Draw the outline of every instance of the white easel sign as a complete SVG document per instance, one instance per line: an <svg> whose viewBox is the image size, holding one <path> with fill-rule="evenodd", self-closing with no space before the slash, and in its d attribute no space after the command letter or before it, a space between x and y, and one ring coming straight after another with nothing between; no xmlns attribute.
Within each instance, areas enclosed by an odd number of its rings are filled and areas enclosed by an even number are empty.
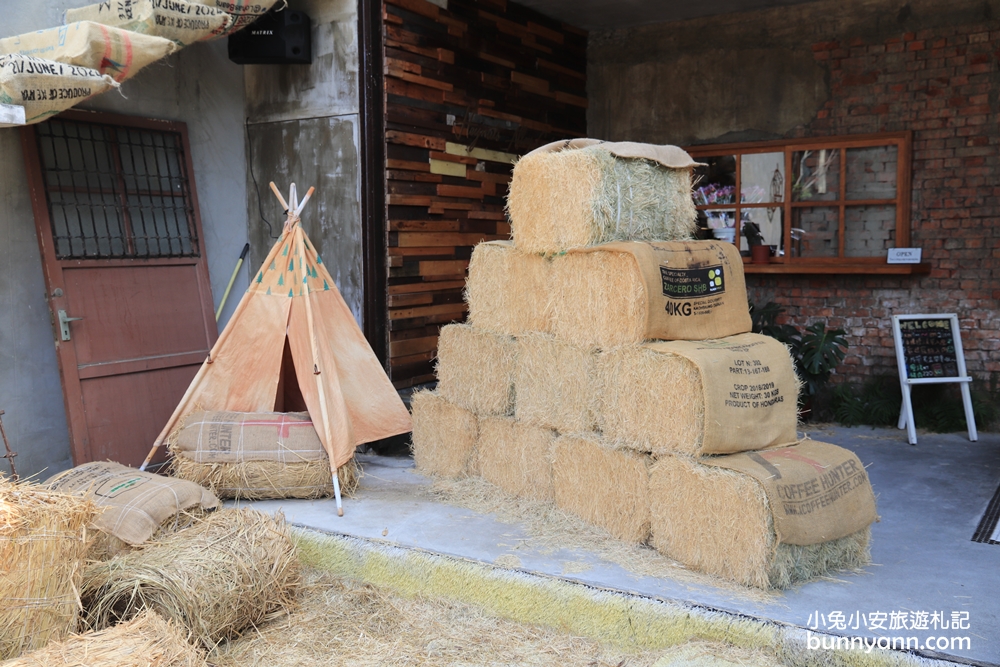
<svg viewBox="0 0 1000 667"><path fill-rule="evenodd" d="M902 405L898 425L899 429L907 428L908 442L914 446L917 441L912 408L911 387L918 384L959 383L961 391L970 441L976 441L978 437L973 413L970 389L971 378L967 374L957 315L952 314L893 315L893 334L902 393Z"/></svg>

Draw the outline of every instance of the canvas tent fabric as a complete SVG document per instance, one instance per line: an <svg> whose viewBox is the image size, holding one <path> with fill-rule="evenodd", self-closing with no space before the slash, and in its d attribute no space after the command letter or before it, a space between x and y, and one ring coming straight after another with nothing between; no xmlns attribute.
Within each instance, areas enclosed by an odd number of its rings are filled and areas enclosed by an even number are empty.
<svg viewBox="0 0 1000 667"><path fill-rule="evenodd" d="M411 431L411 421L407 410L370 347L315 248L303 230L293 203L284 230L253 279L232 317L154 445L158 449L187 416L197 411L273 412L281 378L286 341L300 392L322 443L329 456L333 471L349 461L357 445Z"/></svg>

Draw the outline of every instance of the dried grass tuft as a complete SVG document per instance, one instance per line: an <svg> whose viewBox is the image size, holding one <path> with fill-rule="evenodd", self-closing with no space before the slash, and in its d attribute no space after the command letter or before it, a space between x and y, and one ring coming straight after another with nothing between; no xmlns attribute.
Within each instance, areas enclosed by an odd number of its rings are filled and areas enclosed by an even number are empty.
<svg viewBox="0 0 1000 667"><path fill-rule="evenodd" d="M576 150L534 153L524 157L515 165L507 202L515 245L524 251L551 254L573 248L620 240L682 240L691 238L695 228L696 213L691 195L691 169L670 169L651 161L640 159L617 158L608 151L595 146Z"/></svg>
<svg viewBox="0 0 1000 667"><path fill-rule="evenodd" d="M134 546L109 533L98 529L94 530L95 536L87 553L87 561L105 561L116 556L131 552L140 547ZM149 542L156 542L178 531L189 527L206 516L210 510L194 507L178 513L164 521L150 538Z"/></svg>
<svg viewBox="0 0 1000 667"><path fill-rule="evenodd" d="M441 329L438 344L438 360L437 364L438 390L443 397L455 404L479 415L512 415L514 397L513 382L516 353L516 341L511 337L492 333L462 324L450 324Z"/></svg>
<svg viewBox="0 0 1000 667"><path fill-rule="evenodd" d="M561 435L554 444L553 476L556 505L587 521L603 528L619 539L634 543L645 543L650 535L650 507L648 463L646 457L633 452L612 449L596 434Z"/></svg>
<svg viewBox="0 0 1000 667"><path fill-rule="evenodd" d="M515 496L534 498L540 500L554 500L552 475L552 449L556 434L552 430L527 425L505 417L485 417L480 420L477 448L479 474L485 479Z"/></svg>
<svg viewBox="0 0 1000 667"><path fill-rule="evenodd" d="M478 432L478 422L475 414L446 400L438 392L420 391L411 395L411 405L413 426L412 437L412 449L417 469L426 474L453 478L475 473L477 467L475 448Z"/></svg>
<svg viewBox="0 0 1000 667"><path fill-rule="evenodd" d="M324 457L314 461L291 462L252 460L237 463L197 462L180 453L175 454L171 462L171 475L192 481L210 489L219 497L241 500L250 500L284 498L302 498L309 499L333 496L334 492L331 476L329 460L324 451ZM337 471L342 494L351 498L358 487L360 476L360 469L353 457Z"/></svg>
<svg viewBox="0 0 1000 667"><path fill-rule="evenodd" d="M97 631L131 618L148 608L186 628L192 641L211 649L221 640L237 636L246 628L260 624L271 615L288 609L292 604L300 576L299 565L283 516L275 519L252 509L221 509L193 526L137 551L89 566L84 573L81 591L87 626Z"/></svg>
<svg viewBox="0 0 1000 667"><path fill-rule="evenodd" d="M543 255L522 252L509 243L490 242L477 244L472 253L465 293L469 308L468 321L474 327L495 333L516 336L532 331L547 332L552 328L548 300L549 280L551 261Z"/></svg>
<svg viewBox="0 0 1000 667"><path fill-rule="evenodd" d="M571 253L552 258L551 291L552 332L559 338L580 346L608 348L628 344L641 343L647 336L647 305L645 284L634 256L626 252L608 251L595 251L583 253Z"/></svg>
<svg viewBox="0 0 1000 667"><path fill-rule="evenodd" d="M517 339L517 361L515 379L515 414L518 421L537 426L555 429L563 433L594 431L597 425L596 393L594 389L597 360L596 350L567 343L545 334L528 334Z"/></svg>
<svg viewBox="0 0 1000 667"><path fill-rule="evenodd" d="M14 657L60 639L76 629L79 603L77 596L83 563L93 533L87 529L99 512L90 499L52 491L31 483L11 483L0 477L0 660Z"/></svg>
<svg viewBox="0 0 1000 667"><path fill-rule="evenodd" d="M62 641L51 643L44 648L12 661L4 663L4 667L123 667L206 667L207 663L201 653L185 639L185 632L152 611L146 611L129 621L105 630L76 635Z"/></svg>
<svg viewBox="0 0 1000 667"><path fill-rule="evenodd" d="M692 458L668 456L658 460L650 472L650 492L652 511L652 544L662 553L696 569L745 585L765 589L779 589L841 569L855 569L871 562L868 547L869 528L846 537L817 545L802 546L779 544L774 530L771 509L763 487L752 477L732 470L702 465Z"/></svg>

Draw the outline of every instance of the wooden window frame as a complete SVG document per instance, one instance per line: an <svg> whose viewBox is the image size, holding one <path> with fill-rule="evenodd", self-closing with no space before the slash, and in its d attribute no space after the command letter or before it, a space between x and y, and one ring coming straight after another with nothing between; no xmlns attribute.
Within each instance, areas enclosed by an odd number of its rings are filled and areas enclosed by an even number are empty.
<svg viewBox="0 0 1000 667"><path fill-rule="evenodd" d="M694 159L730 155L735 157L736 197L734 203L710 206L698 205L699 210L732 209L738 222L743 208L781 208L782 214L783 248L791 248L792 209L825 206L839 209L838 237L840 246L837 257L794 257L789 254L772 258L771 263L752 263L745 257L745 273L780 274L909 274L930 272L930 264L888 264L885 257L844 257L846 208L853 206L878 205L894 205L896 210L895 247L908 247L910 243L910 222L912 131L726 144L704 144L685 148ZM846 153L848 149L877 146L897 146L896 197L891 199L855 200L846 198ZM800 150L839 150L839 197L835 200L792 202L792 155ZM748 204L739 202L741 155L777 152L784 153L785 178L783 201ZM736 224L736 243L740 244L740 225Z"/></svg>

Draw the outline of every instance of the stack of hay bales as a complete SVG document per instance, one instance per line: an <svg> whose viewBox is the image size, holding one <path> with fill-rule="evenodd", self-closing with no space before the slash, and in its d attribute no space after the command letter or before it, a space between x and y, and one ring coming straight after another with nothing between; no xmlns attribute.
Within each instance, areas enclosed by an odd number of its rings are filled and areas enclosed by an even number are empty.
<svg viewBox="0 0 1000 667"><path fill-rule="evenodd" d="M798 382L788 349L772 338L751 333L742 261L733 243L690 240L695 215L690 196L692 161L681 149L577 140L547 146L525 156L515 167L508 201L514 243L483 243L472 252L466 293L471 324L445 326L438 343L438 390L413 395L413 453L419 470L449 477L478 475L515 495L550 501L622 539L651 546L688 566L750 586L778 589L838 569L867 564L869 525L876 519L874 499L864 468L852 453L824 443L800 442L796 433Z"/></svg>

